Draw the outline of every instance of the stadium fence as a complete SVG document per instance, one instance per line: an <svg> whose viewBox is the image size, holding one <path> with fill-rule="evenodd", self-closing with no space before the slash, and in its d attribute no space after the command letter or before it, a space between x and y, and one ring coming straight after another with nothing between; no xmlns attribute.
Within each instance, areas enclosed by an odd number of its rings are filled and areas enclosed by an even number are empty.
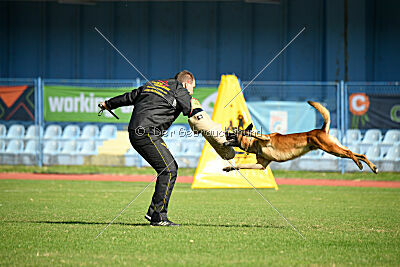
<svg viewBox="0 0 400 267"><path fill-rule="evenodd" d="M94 114L93 105L98 112L96 95L105 92L112 92L110 96L141 86L145 81L138 78L131 80L85 80L63 79L0 79L0 83L3 93L0 117L0 144L1 164L51 165L56 164L101 164L109 161L111 165L142 166L149 166L133 149L129 149L129 142L125 140L127 146L125 155L111 155L107 158L99 158L98 148L107 140L118 138L117 134L126 130L131 111L127 109L121 113L124 123L117 123L109 118L100 119ZM318 114L310 117L304 106L305 101L310 100L319 102L326 106L331 113L331 134L335 135L343 144L360 153L366 153L369 158L382 166L384 171L399 171L400 159L399 149L400 145L400 84L396 82L369 82L261 81L254 82L242 81L242 89L257 129L262 129L264 134L275 130L288 133L322 125L322 117ZM336 171L356 171L348 160L342 160L317 150L291 162L271 165L272 169ZM86 102L86 107L75 108L68 116L50 117L48 97L55 89L66 92L70 88L79 88L88 92L85 96L90 94L91 100L77 95L72 101ZM204 140L191 136L183 139L176 135L166 137L181 167L196 167ZM212 113L212 99L216 97L216 93L219 81L196 81L197 88L205 88L198 91L201 102L207 102L206 111ZM178 118L178 122L170 129L190 131L184 120ZM10 130L18 132L18 127L10 128L14 125L22 125L24 134L13 136ZM55 100L60 101L61 96L53 96L52 109L63 110L55 105ZM4 97L5 90L10 90L15 97ZM268 117L271 110L279 110L275 117ZM90 120L85 119L86 113L91 116ZM323 160L324 164L315 164ZM113 157L120 160L109 160ZM17 144L20 140L23 145Z"/></svg>

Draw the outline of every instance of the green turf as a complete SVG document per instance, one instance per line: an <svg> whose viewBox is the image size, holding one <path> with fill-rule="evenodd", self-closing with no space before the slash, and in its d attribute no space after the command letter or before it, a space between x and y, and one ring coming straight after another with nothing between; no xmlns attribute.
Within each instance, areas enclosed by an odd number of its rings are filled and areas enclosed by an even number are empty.
<svg viewBox="0 0 400 267"><path fill-rule="evenodd" d="M400 181L400 173L386 172L382 172L378 174L375 174L371 172L360 172L346 173L342 174L338 172L321 172L299 171L294 171L276 170L272 172L274 173L275 177L284 178L294 178L317 179L327 179L350 180L366 180L389 181Z"/></svg>
<svg viewBox="0 0 400 267"><path fill-rule="evenodd" d="M150 227L143 218L153 190L153 185L138 198L125 213L96 240L93 239L107 223L143 189L147 183L100 182L77 181L40 181L0 180L0 264L17 266L28 265L127 265L131 266L146 265L192 266L215 265L253 265L257 266L326 265L391 266L400 264L400 189L302 186L280 186L280 190L260 190L301 232L307 239L302 239L261 198L253 189L238 189L192 190L188 184L176 184L170 204L169 218L184 225L179 228L164 228Z"/></svg>
<svg viewBox="0 0 400 267"><path fill-rule="evenodd" d="M2 165L0 168L0 172L17 172L40 173L59 173L82 174L121 174L134 175L147 174L154 175L155 171L151 168L120 167L89 166L46 166L41 168L36 166ZM328 179L351 180L370 180L393 181L400 181L400 173L379 173L378 175L368 172L359 172L342 174L338 172L317 172L295 171L289 171L275 170L273 172L276 178L296 178L319 179ZM193 176L196 169L186 168L178 168L178 176Z"/></svg>

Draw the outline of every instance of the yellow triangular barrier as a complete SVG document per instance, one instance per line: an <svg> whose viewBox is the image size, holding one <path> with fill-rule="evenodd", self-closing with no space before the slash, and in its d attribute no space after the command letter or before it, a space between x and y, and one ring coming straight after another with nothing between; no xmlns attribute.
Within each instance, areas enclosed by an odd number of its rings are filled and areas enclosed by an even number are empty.
<svg viewBox="0 0 400 267"><path fill-rule="evenodd" d="M253 122L248 109L238 80L235 75L222 75L220 84L218 89L218 93L212 117L213 121L222 125L222 130L231 127L237 127L244 129ZM228 162L224 160L219 156L207 141L203 148L201 156L195 172L192 188L251 188L248 182L236 171L226 172L222 171L223 167L230 166ZM260 170L239 170L256 188L278 188L269 166L266 171ZM253 154L248 154L238 148L235 148L236 154L235 158L230 161L236 165L240 163L256 163L256 156ZM229 103L229 102L233 98L235 99Z"/></svg>

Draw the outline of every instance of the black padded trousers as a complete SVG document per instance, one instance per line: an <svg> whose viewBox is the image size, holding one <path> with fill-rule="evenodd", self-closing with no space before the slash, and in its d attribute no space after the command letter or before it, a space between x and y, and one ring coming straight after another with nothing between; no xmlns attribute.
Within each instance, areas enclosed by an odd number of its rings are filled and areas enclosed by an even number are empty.
<svg viewBox="0 0 400 267"><path fill-rule="evenodd" d="M167 220L168 205L175 182L176 182L178 166L174 158L163 140L160 136L144 133L139 135L130 130L129 135L130 141L133 147L156 171L158 175L155 186L155 191L153 195L151 203L147 213L151 217L151 221Z"/></svg>

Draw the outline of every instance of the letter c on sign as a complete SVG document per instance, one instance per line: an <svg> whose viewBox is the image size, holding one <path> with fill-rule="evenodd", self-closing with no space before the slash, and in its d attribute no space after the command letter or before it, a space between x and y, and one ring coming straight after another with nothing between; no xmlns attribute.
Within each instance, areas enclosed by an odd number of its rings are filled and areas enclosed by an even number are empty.
<svg viewBox="0 0 400 267"><path fill-rule="evenodd" d="M365 97L362 95L357 95L353 97L352 100L351 104L354 110L358 112L360 112L364 110L365 108Z"/></svg>
<svg viewBox="0 0 400 267"><path fill-rule="evenodd" d="M395 122L400 123L400 105L394 105L391 109L391 120Z"/></svg>
<svg viewBox="0 0 400 267"><path fill-rule="evenodd" d="M350 110L352 114L359 116L363 115L368 111L370 103L369 100L368 96L364 93L356 93L350 95L349 100Z"/></svg>

